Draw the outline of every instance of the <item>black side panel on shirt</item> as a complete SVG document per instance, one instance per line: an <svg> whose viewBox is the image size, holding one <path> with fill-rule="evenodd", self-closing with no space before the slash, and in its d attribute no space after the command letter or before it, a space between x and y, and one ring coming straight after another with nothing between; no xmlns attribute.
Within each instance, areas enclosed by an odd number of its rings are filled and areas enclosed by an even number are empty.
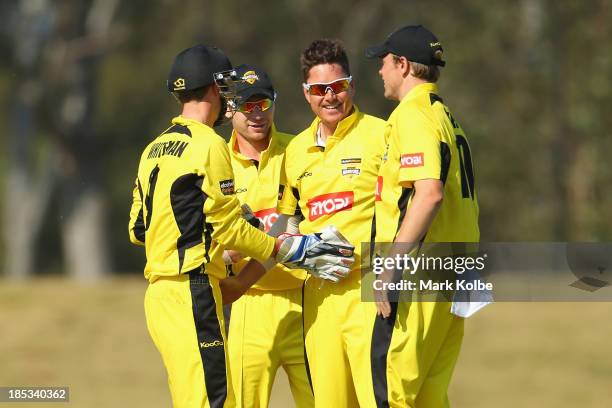
<svg viewBox="0 0 612 408"><path fill-rule="evenodd" d="M163 134L172 133L177 133L186 135L192 138L192 134L188 127L183 125L175 124L163 133Z"/></svg>
<svg viewBox="0 0 612 408"><path fill-rule="evenodd" d="M205 246L205 254L204 256L207 263L211 262L210 261L209 251L212 243L212 234L213 228L212 224L206 222L206 217L204 214L204 222L205 228L204 232Z"/></svg>
<svg viewBox="0 0 612 408"><path fill-rule="evenodd" d="M413 192L413 189L407 188L402 187L402 192L398 200L398 208L400 212L399 216L396 231L396 235L399 230L404 219L407 208L408 202Z"/></svg>
<svg viewBox="0 0 612 408"><path fill-rule="evenodd" d="M292 192L297 201L299 202L300 199L300 195L298 189L293 187L292 187ZM301 207L300 209L299 203L296 206L296 210L294 215L302 217Z"/></svg>
<svg viewBox="0 0 612 408"><path fill-rule="evenodd" d="M285 187L285 185L281 184L279 184L278 197L278 199L279 203L282 199L284 193Z"/></svg>
<svg viewBox="0 0 612 408"><path fill-rule="evenodd" d="M192 308L197 337L204 373L205 386L210 407L215 408L223 408L227 394L227 387L226 366L224 344L221 328L216 312L216 304L207 274L200 274L200 268L189 273L192 302Z"/></svg>
<svg viewBox="0 0 612 408"><path fill-rule="evenodd" d="M206 196L201 189L203 177L195 174L186 174L176 179L172 185L170 195L171 205L177 225L181 234L177 241L177 247L179 259L179 273L183 266L185 251L189 248L194 247L202 242L202 232L204 228L204 216L203 209ZM206 256L210 247L206 247Z"/></svg>

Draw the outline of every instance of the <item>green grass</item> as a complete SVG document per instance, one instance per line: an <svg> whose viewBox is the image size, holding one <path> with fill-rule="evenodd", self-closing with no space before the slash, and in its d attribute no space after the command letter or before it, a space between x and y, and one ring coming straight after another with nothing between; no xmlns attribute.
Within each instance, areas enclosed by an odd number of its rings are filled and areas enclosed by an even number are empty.
<svg viewBox="0 0 612 408"><path fill-rule="evenodd" d="M146 331L143 308L143 299L146 283L142 278L115 279L93 286L83 286L73 282L57 279L38 280L17 284L0 282L0 386L50 385L70 386L70 404L19 404L20 407L169 407L170 402L163 365ZM557 407L562 406L607 407L612 399L612 356L609 351L612 334L611 303L501 303L489 307L467 321L464 345L451 388L451 401L454 407ZM292 407L286 378L280 372L270 407Z"/></svg>

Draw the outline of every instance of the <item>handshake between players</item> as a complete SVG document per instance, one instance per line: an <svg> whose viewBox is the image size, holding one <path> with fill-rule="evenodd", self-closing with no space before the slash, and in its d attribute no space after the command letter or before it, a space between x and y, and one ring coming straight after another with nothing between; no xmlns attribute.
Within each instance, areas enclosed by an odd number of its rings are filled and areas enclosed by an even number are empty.
<svg viewBox="0 0 612 408"><path fill-rule="evenodd" d="M279 237L282 241L276 256L277 261L292 269L304 269L309 273L321 279L337 282L348 275L354 260L354 246L339 233L334 226L328 226L319 233L306 235L282 233Z"/></svg>

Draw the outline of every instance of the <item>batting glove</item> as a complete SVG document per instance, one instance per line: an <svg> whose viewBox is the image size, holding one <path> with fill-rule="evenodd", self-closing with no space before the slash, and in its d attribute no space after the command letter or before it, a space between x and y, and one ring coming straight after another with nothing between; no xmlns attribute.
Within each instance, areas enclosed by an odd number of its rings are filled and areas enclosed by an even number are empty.
<svg viewBox="0 0 612 408"><path fill-rule="evenodd" d="M304 269L315 277L336 282L347 276L354 261L354 246L343 237L332 225L318 233L306 235L283 234L279 237L282 241L276 256L276 261L292 269Z"/></svg>

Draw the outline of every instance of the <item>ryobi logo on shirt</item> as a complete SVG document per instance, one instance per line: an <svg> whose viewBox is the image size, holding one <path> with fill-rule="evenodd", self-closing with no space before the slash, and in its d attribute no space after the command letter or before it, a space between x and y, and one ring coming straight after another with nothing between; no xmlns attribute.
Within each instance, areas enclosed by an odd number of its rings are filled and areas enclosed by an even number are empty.
<svg viewBox="0 0 612 408"><path fill-rule="evenodd" d="M349 210L351 209L354 202L354 192L350 191L344 191L346 192L331 193L318 196L311 199L306 203L309 209L309 220L313 221L325 215L329 215L337 212Z"/></svg>
<svg viewBox="0 0 612 408"><path fill-rule="evenodd" d="M265 209L254 212L254 215L261 221L264 226L265 232L268 232L278 217L278 213L276 212L276 208L268 208L270 209Z"/></svg>
<svg viewBox="0 0 612 408"><path fill-rule="evenodd" d="M424 153L414 153L412 154L405 154L401 155L400 164L400 168L405 168L420 167L424 165Z"/></svg>

